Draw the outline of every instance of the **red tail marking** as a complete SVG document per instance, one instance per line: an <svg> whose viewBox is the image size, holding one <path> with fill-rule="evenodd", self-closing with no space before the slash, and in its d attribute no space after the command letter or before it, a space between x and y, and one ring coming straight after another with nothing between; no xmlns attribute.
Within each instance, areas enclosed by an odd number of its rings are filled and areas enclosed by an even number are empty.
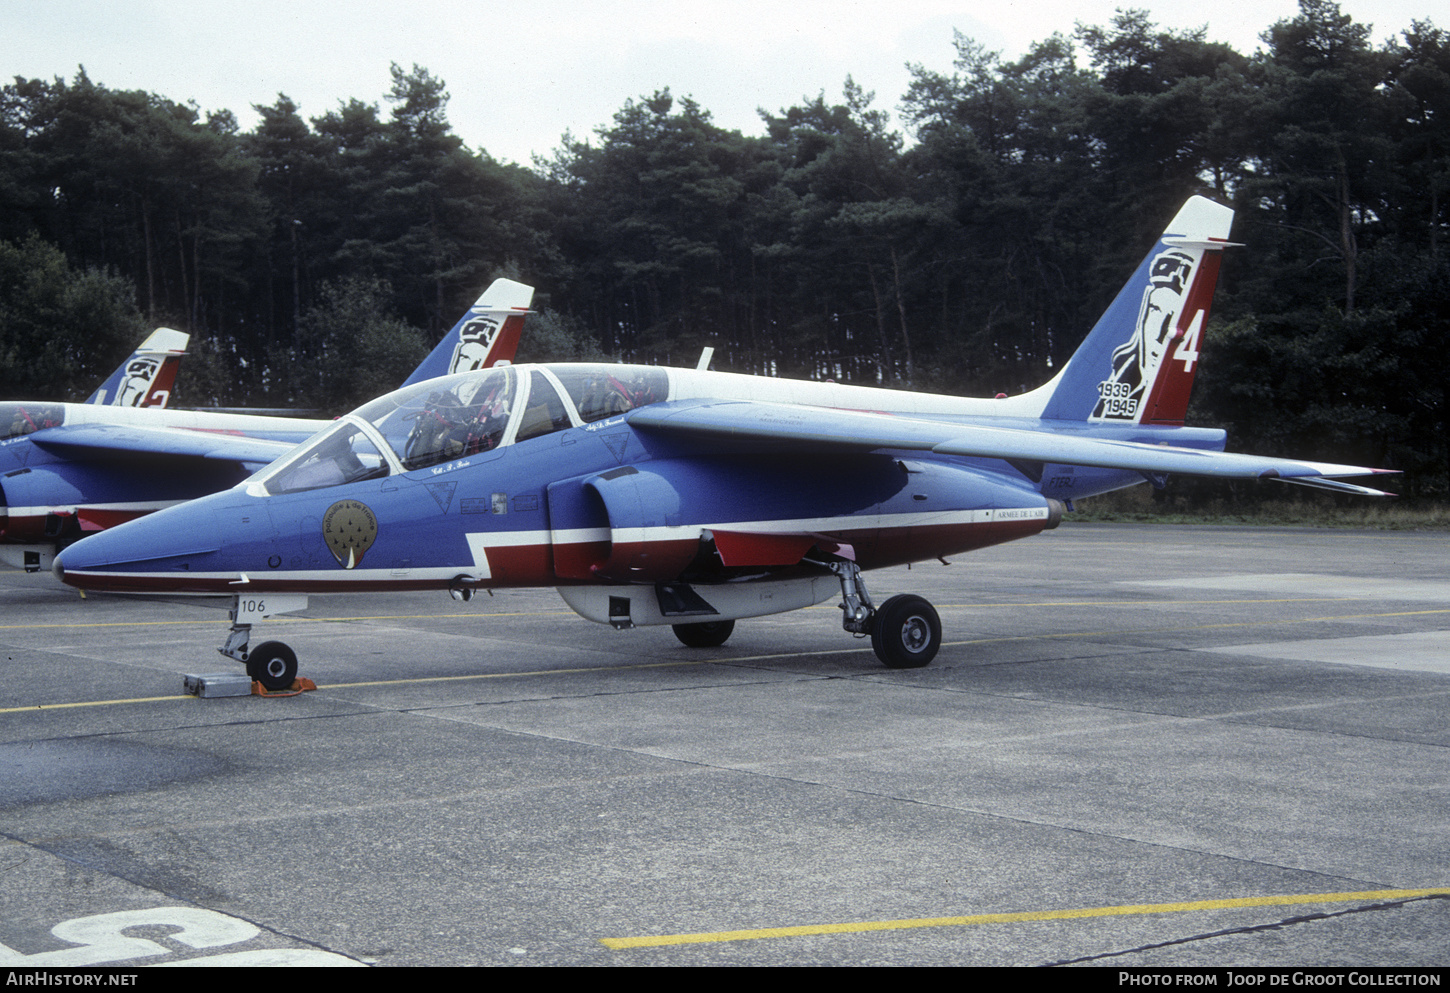
<svg viewBox="0 0 1450 993"><path fill-rule="evenodd" d="M1144 406L1145 413L1139 423L1178 426L1183 426L1197 368L1203 333L1217 281L1221 259L1221 251L1206 251L1202 259L1187 300L1180 314L1177 327L1160 364L1157 376ZM1189 339L1191 330L1197 341ZM1193 328L1195 320L1199 321L1197 329Z"/></svg>
<svg viewBox="0 0 1450 993"><path fill-rule="evenodd" d="M512 362L518 348L525 319L523 314L509 316L505 319L488 354L488 367L496 366L500 362Z"/></svg>
<svg viewBox="0 0 1450 993"><path fill-rule="evenodd" d="M180 355L168 357L164 359L146 396L139 406L152 406L165 407L169 401L173 387L180 365Z"/></svg>

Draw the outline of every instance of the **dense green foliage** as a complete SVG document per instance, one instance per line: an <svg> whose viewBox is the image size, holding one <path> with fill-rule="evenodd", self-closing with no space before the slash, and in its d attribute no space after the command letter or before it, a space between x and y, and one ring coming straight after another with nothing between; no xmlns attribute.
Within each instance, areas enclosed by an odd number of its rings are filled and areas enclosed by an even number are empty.
<svg viewBox="0 0 1450 993"><path fill-rule="evenodd" d="M693 364L702 345L714 345L718 368L980 394L1034 387L1062 365L1168 218L1194 192L1235 206L1237 250L1226 261L1192 419L1228 428L1234 448L1404 468L1406 493L1443 498L1450 491L1444 418L1450 307L1450 34L1419 21L1380 44L1329 0L1302 0L1298 16L1267 27L1264 49L1247 56L1198 32L1161 31L1140 11L1043 41L1011 63L960 35L952 67L913 66L902 135L850 79L838 103L821 96L765 116L762 137L716 127L706 109L665 89L625 104L594 137L572 138L530 168L501 164L452 133L444 84L421 67L395 67L386 106L350 99L310 121L282 94L252 130L149 93L112 91L79 73L73 81L16 79L0 95L0 381L8 394L80 394L92 369L72 339L85 326L109 355L137 321L169 324L194 333L196 400L344 407L395 384L495 275L510 275L540 288L521 358L594 357ZM67 302L39 303L36 288L70 280ZM54 357L36 344L48 321L56 342Z"/></svg>

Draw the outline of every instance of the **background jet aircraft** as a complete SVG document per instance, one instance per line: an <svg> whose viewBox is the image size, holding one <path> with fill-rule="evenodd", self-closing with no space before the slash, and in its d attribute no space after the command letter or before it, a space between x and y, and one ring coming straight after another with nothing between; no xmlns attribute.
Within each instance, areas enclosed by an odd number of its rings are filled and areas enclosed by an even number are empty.
<svg viewBox="0 0 1450 993"><path fill-rule="evenodd" d="M160 328L84 403L0 402L0 562L31 572L49 568L56 551L85 534L230 487L333 422L327 420L199 411L164 410L187 335ZM494 282L411 376L409 383L447 373L511 360L518 343L518 332L532 297L532 288L502 278Z"/></svg>
<svg viewBox="0 0 1450 993"><path fill-rule="evenodd" d="M576 613L617 628L669 624L686 645L719 645L738 619L802 608L841 595L845 630L869 637L886 666L913 667L929 663L942 641L940 620L925 598L897 595L876 607L862 582L862 570L950 555L1029 536L1055 526L1070 502L1172 472L1231 477L1268 477L1369 495L1379 492L1336 480L1377 470L1224 453L1224 432L1182 426L1221 251L1227 244L1232 211L1195 197L1185 205L1067 365L1049 384L1023 396L986 400L658 367L595 365L510 366L419 383L369 403L236 488L81 541L55 560L56 576L83 589L234 594L234 629L223 649L271 690L292 684L296 655L278 642L248 648L252 621L305 606L304 593L441 588L465 597L478 588L554 585Z"/></svg>
<svg viewBox="0 0 1450 993"><path fill-rule="evenodd" d="M169 402L180 362L189 341L189 335L169 328L157 328L143 342L86 401L90 404L137 407L165 407Z"/></svg>

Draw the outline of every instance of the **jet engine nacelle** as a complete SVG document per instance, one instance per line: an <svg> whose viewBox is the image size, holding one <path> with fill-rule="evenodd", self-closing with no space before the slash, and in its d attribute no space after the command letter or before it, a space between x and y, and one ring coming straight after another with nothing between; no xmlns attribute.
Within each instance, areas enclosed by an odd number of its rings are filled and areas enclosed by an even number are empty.
<svg viewBox="0 0 1450 993"><path fill-rule="evenodd" d="M676 484L664 475L647 468L623 467L585 478L579 483L593 501L602 507L608 524L609 542L607 554L590 564L590 577L615 583L651 583L676 579L699 552L701 533L698 521L682 522L682 499Z"/></svg>

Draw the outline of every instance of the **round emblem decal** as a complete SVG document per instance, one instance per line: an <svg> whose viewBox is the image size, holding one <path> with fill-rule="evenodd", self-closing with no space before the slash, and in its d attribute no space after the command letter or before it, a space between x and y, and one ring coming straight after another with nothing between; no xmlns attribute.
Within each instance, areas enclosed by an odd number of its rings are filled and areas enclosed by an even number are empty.
<svg viewBox="0 0 1450 993"><path fill-rule="evenodd" d="M323 535L330 550L341 566L346 569L352 569L359 563L376 538L377 524L374 514L365 504L355 500L343 500L332 505L324 515L322 523Z"/></svg>

